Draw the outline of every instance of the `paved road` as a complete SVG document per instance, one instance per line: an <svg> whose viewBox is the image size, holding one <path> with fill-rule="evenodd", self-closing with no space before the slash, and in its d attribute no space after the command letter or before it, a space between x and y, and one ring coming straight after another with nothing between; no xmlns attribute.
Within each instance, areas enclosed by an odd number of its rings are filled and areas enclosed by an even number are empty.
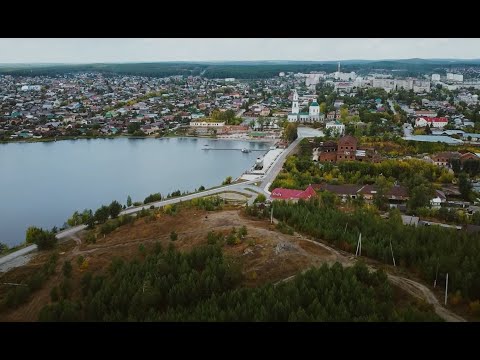
<svg viewBox="0 0 480 360"><path fill-rule="evenodd" d="M0 272L5 272L12 268L24 265L28 261L29 257L26 255L37 250L37 245L33 244L0 258ZM60 240L64 240L76 233L86 228L86 225L81 225L66 230L61 232L57 233L56 237Z"/></svg>
<svg viewBox="0 0 480 360"><path fill-rule="evenodd" d="M299 143L303 138L298 137L295 141L290 144L290 146L281 153L270 168L267 174L263 178L261 183L260 188L264 189L273 182L273 181L281 170L286 159L286 158Z"/></svg>
<svg viewBox="0 0 480 360"><path fill-rule="evenodd" d="M394 114L395 115L397 113L394 107L393 101L391 100L387 100L388 104L389 102L390 107Z"/></svg>

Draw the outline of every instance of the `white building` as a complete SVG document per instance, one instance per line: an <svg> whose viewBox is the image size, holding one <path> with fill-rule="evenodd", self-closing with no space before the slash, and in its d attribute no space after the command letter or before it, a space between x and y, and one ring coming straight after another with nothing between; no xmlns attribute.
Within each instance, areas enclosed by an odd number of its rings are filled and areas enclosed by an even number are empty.
<svg viewBox="0 0 480 360"><path fill-rule="evenodd" d="M388 92L392 91L395 87L395 80L389 79L373 79L372 82L372 87L377 88L382 88L387 92Z"/></svg>
<svg viewBox="0 0 480 360"><path fill-rule="evenodd" d="M461 74L447 73L447 80L449 80L459 82L463 82L463 75Z"/></svg>
<svg viewBox="0 0 480 360"><path fill-rule="evenodd" d="M189 123L191 127L221 127L225 126L225 122L208 122L204 121L200 122L196 121L193 121Z"/></svg>
<svg viewBox="0 0 480 360"><path fill-rule="evenodd" d="M280 72L279 75L279 77L284 77L285 75L285 73L284 72Z"/></svg>
<svg viewBox="0 0 480 360"><path fill-rule="evenodd" d="M335 82L334 85L334 90L337 91L351 92L354 86L354 83L352 82Z"/></svg>
<svg viewBox="0 0 480 360"><path fill-rule="evenodd" d="M333 121L326 123L326 129L332 129L332 136L333 134L338 135L343 135L345 132L345 125L343 125L340 121L336 120L337 121Z"/></svg>
<svg viewBox="0 0 480 360"><path fill-rule="evenodd" d="M431 79L433 81L440 81L440 75L438 74L432 74Z"/></svg>
<svg viewBox="0 0 480 360"><path fill-rule="evenodd" d="M416 93L430 92L430 81L420 80L414 80L413 85L413 91Z"/></svg>
<svg viewBox="0 0 480 360"><path fill-rule="evenodd" d="M324 119L324 115L320 113L319 106L315 99L310 105L308 113L304 112L300 112L299 105L299 97L297 92L295 88L293 95L292 104L292 111L288 115L288 122L310 122L319 121Z"/></svg>
<svg viewBox="0 0 480 360"><path fill-rule="evenodd" d="M309 109L309 117L311 121L319 121L320 119L320 111L319 104L315 101L314 101L310 104Z"/></svg>
<svg viewBox="0 0 480 360"><path fill-rule="evenodd" d="M425 118L421 117L415 120L415 127L424 127L428 125L429 123Z"/></svg>

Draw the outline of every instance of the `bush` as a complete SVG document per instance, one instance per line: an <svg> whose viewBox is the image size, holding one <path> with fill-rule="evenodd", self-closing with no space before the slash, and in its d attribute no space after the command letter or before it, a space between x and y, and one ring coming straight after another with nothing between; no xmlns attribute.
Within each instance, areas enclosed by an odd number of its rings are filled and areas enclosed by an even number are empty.
<svg viewBox="0 0 480 360"><path fill-rule="evenodd" d="M109 208L109 213L112 219L118 217L118 216L122 210L122 205L117 201L112 201L108 208Z"/></svg>
<svg viewBox="0 0 480 360"><path fill-rule="evenodd" d="M80 267L82 264L84 260L84 257L80 255L79 257L78 255L77 261L77 265Z"/></svg>
<svg viewBox="0 0 480 360"><path fill-rule="evenodd" d="M85 242L88 244L92 244L96 243L96 235L93 231L89 231L86 235L85 238Z"/></svg>
<svg viewBox="0 0 480 360"><path fill-rule="evenodd" d="M27 229L26 240L27 243L33 243L37 245L39 250L50 249L54 247L57 242L57 238L53 232L44 230L42 228L30 227Z"/></svg>
<svg viewBox="0 0 480 360"><path fill-rule="evenodd" d="M111 221L104 223L100 228L100 234L105 235L110 233L114 231L118 226L118 222L116 221Z"/></svg>
<svg viewBox="0 0 480 360"><path fill-rule="evenodd" d="M245 225L243 225L238 231L237 236L240 238L238 239L243 239L247 234L248 233L247 229Z"/></svg>
<svg viewBox="0 0 480 360"><path fill-rule="evenodd" d="M259 194L254 201L254 203L264 203L266 200L266 196L263 194Z"/></svg>
<svg viewBox="0 0 480 360"><path fill-rule="evenodd" d="M71 293L72 289L72 284L70 280L69 279L65 279L60 283L59 288L61 297L65 299L69 297Z"/></svg>
<svg viewBox="0 0 480 360"><path fill-rule="evenodd" d="M229 234L226 239L226 243L229 245L235 245L236 243L236 237L234 229L233 230L233 231L229 233Z"/></svg>
<svg viewBox="0 0 480 360"><path fill-rule="evenodd" d="M227 185L232 183L232 178L231 176L227 176L225 180L222 183L222 185Z"/></svg>
<svg viewBox="0 0 480 360"><path fill-rule="evenodd" d="M276 227L281 233L289 235L293 235L294 234L294 230L289 226L286 224L282 222L279 222L276 226Z"/></svg>
<svg viewBox="0 0 480 360"><path fill-rule="evenodd" d="M178 234L174 231L173 230L170 234L170 240L172 241L176 241L178 237Z"/></svg>
<svg viewBox="0 0 480 360"><path fill-rule="evenodd" d="M144 204L147 204L152 202L161 201L162 199L162 197L160 193L154 193L156 194L152 194L146 197L144 201Z"/></svg>
<svg viewBox="0 0 480 360"><path fill-rule="evenodd" d="M63 273L65 277L70 278L72 273L72 266L70 261L65 261L63 266L62 269Z"/></svg>
<svg viewBox="0 0 480 360"><path fill-rule="evenodd" d="M139 206L143 205L143 203L142 202L136 201L137 202L133 202L133 206L136 206L134 207Z"/></svg>
<svg viewBox="0 0 480 360"><path fill-rule="evenodd" d="M84 260L80 268L82 272L83 271L84 271L88 269L89 264L88 259L84 259Z"/></svg>
<svg viewBox="0 0 480 360"><path fill-rule="evenodd" d="M163 209L164 213L170 215L175 215L177 212L177 208L176 204L170 204L163 207Z"/></svg>

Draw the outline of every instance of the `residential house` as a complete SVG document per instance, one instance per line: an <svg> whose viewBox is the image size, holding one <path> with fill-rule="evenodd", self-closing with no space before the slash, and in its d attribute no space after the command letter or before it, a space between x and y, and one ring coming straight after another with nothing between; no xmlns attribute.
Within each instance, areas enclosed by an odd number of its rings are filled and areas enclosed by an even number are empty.
<svg viewBox="0 0 480 360"><path fill-rule="evenodd" d="M270 198L273 200L284 200L297 201L300 199L306 200L312 197L316 196L316 192L310 184L305 190L289 189L279 188L275 188L271 193Z"/></svg>
<svg viewBox="0 0 480 360"><path fill-rule="evenodd" d="M432 159L434 164L438 166L441 166L450 167L450 164L451 160L456 159L460 159L461 155L459 152L454 152L449 151L445 152L440 152L431 156L431 160Z"/></svg>

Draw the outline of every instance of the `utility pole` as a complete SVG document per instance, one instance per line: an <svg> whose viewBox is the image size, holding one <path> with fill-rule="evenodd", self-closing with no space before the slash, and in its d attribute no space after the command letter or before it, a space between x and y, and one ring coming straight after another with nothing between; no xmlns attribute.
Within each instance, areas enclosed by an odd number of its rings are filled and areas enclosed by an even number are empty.
<svg viewBox="0 0 480 360"><path fill-rule="evenodd" d="M271 212L271 224L273 224L273 205L272 203Z"/></svg>
<svg viewBox="0 0 480 360"><path fill-rule="evenodd" d="M362 247L362 243L361 234L360 232L359 241L360 247L359 254L361 257Z"/></svg>
<svg viewBox="0 0 480 360"><path fill-rule="evenodd" d="M344 235L345 235L348 224L349 223L346 223L344 231Z"/></svg>
<svg viewBox="0 0 480 360"><path fill-rule="evenodd" d="M390 240L390 245L393 262L395 268L396 266L396 264L393 252L393 249L391 239Z"/></svg>
<svg viewBox="0 0 480 360"><path fill-rule="evenodd" d="M434 288L436 287L438 275L438 262L437 260L436 275L434 283Z"/></svg>
<svg viewBox="0 0 480 360"><path fill-rule="evenodd" d="M360 255L361 257L361 234L360 232L359 238L357 243L357 247L355 255L356 256Z"/></svg>
<svg viewBox="0 0 480 360"><path fill-rule="evenodd" d="M446 276L446 281L445 296L445 306L447 305L448 289L448 272Z"/></svg>

